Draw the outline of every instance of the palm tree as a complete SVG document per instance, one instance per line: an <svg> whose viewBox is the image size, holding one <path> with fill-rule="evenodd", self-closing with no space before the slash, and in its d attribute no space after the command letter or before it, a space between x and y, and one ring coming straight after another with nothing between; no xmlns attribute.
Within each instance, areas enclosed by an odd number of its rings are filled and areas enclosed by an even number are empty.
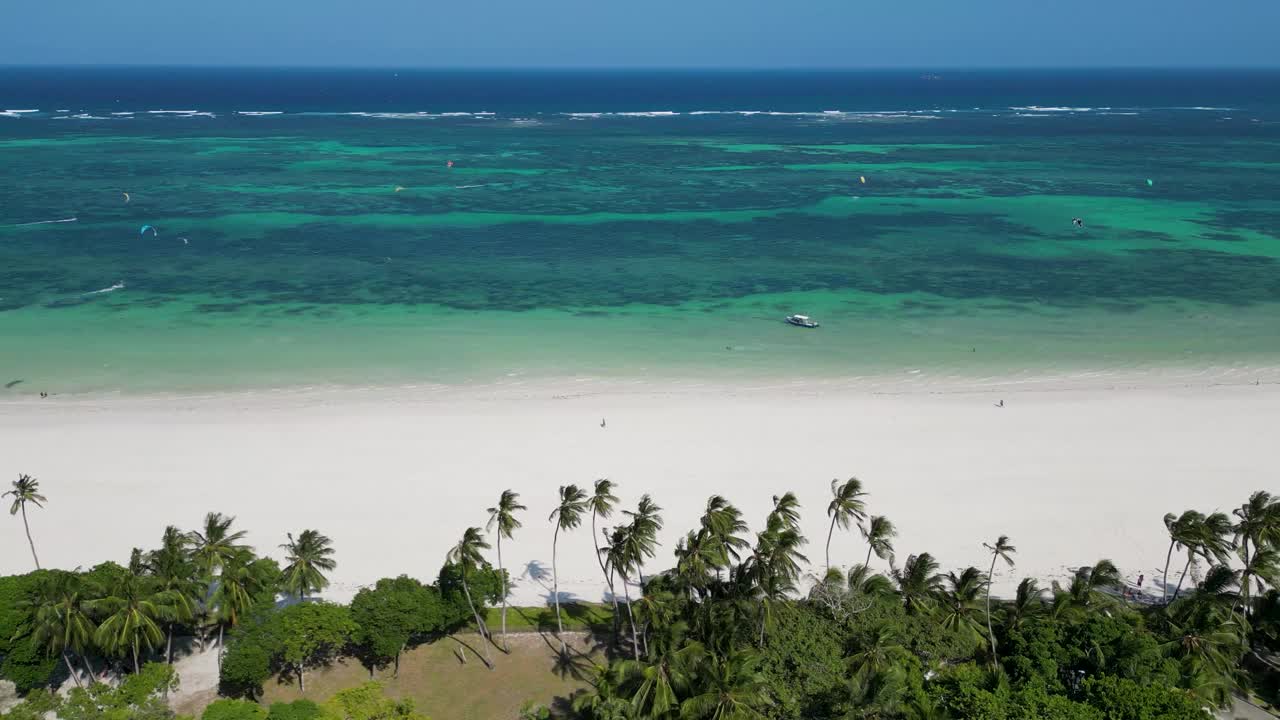
<svg viewBox="0 0 1280 720"><path fill-rule="evenodd" d="M1170 544L1166 556L1166 563L1164 567L1162 583L1162 602L1167 602L1168 572L1173 551L1189 546L1193 540L1194 531L1204 516L1199 512L1192 510L1186 510L1179 517L1170 512L1162 518L1170 537Z"/></svg>
<svg viewBox="0 0 1280 720"><path fill-rule="evenodd" d="M242 531L230 532L234 517L226 516L216 512L211 512L206 515L203 530L189 532L189 539L193 549L192 554L207 579L212 579L215 573L227 559L249 546L240 543L246 533Z"/></svg>
<svg viewBox="0 0 1280 720"><path fill-rule="evenodd" d="M613 528L608 537L608 544L599 551L605 556L607 566L612 572L617 572L622 581L628 617L631 626L633 658L638 660L640 651L639 636L629 592L630 578L633 571L638 574L643 557L653 557L656 541L651 537L638 537L637 534L646 529L637 527L638 523L634 521L630 524Z"/></svg>
<svg viewBox="0 0 1280 720"><path fill-rule="evenodd" d="M1239 603L1244 605L1246 614L1250 613L1250 605L1248 599L1251 594L1251 586L1256 586L1259 594L1264 593L1266 584L1276 586L1280 580L1280 550L1270 547L1263 547L1249 557L1246 549L1242 546L1241 553L1244 564L1240 578L1240 592Z"/></svg>
<svg viewBox="0 0 1280 720"><path fill-rule="evenodd" d="M759 656L748 651L737 651L725 657L709 655L697 674L700 691L684 700L680 705L680 717L686 720L766 720L765 712L773 703L768 683L761 672Z"/></svg>
<svg viewBox="0 0 1280 720"><path fill-rule="evenodd" d="M592 514L592 520L591 531L596 558L607 584L614 611L614 640L616 645L619 632L620 611L612 576L605 564L605 559L601 552L599 541L600 536L596 524L597 518L607 519L612 516L613 510L619 500L613 493L614 483L605 477L595 480L592 495L587 499L586 503Z"/></svg>
<svg viewBox="0 0 1280 720"><path fill-rule="evenodd" d="M707 584L713 568L718 572L720 557L712 546L706 532L689 531L685 537L678 540L674 553L676 558L675 579L692 601L695 591L700 598L707 590Z"/></svg>
<svg viewBox="0 0 1280 720"><path fill-rule="evenodd" d="M636 578L642 593L644 588L643 565L645 559L654 557L658 543L657 534L663 527L663 521L660 514L663 509L655 503L649 494L643 494L640 499L635 511L625 511L621 514L631 517L629 540L631 546L628 553L636 573Z"/></svg>
<svg viewBox="0 0 1280 720"><path fill-rule="evenodd" d="M827 508L827 513L831 520L825 551L826 567L830 569L830 546L834 530L838 524L842 530L847 530L855 519L860 522L866 519L864 498L867 494L863 490L861 481L857 477L852 477L842 483L837 479L831 480L831 490L833 497Z"/></svg>
<svg viewBox="0 0 1280 720"><path fill-rule="evenodd" d="M166 615L165 606L169 599L151 588L145 577L126 572L116 579L107 596L92 602L93 608L105 616L95 632L95 643L107 652L118 655L131 654L135 674L141 671L140 655L144 648L148 651L153 650L165 637L157 621L163 621Z"/></svg>
<svg viewBox="0 0 1280 720"><path fill-rule="evenodd" d="M515 518L515 513L527 509L519 503L519 494L511 490L504 490L497 505L488 509L489 519L486 531L492 532L497 527L497 554L499 574L501 578L502 602L501 618L503 646L503 651L509 653L506 634L507 601L509 592L502 557L502 538L512 539L514 531L522 526L520 521Z"/></svg>
<svg viewBox="0 0 1280 720"><path fill-rule="evenodd" d="M1024 619L1037 615L1044 609L1043 591L1035 578L1026 577L1018 585L1011 611L1006 617L1006 621L1012 629L1019 627Z"/></svg>
<svg viewBox="0 0 1280 720"><path fill-rule="evenodd" d="M617 661L612 667L615 679L625 694L630 695L630 707L634 718L668 718L678 707L678 691L688 685L690 672L706 653L705 649L700 643L690 642L678 650L667 644L662 645L665 651L648 663L638 659Z"/></svg>
<svg viewBox="0 0 1280 720"><path fill-rule="evenodd" d="M775 499L775 510L767 517L765 531L757 535L757 543L753 554L744 567L745 574L752 580L759 594L760 608L760 644L763 645L766 627L771 617L772 605L784 599L796 590L796 582L802 574L802 563L809 562L799 549L808 542L798 528L799 506L791 492Z"/></svg>
<svg viewBox="0 0 1280 720"><path fill-rule="evenodd" d="M553 534L553 595L557 617L558 635L561 640L561 655L567 654L567 645L563 637L563 628L558 587L558 574L557 555L558 535L561 530L569 531L579 526L581 522L581 516L587 501L587 494L575 484L559 487L560 503L547 519L555 524L555 530Z"/></svg>
<svg viewBox="0 0 1280 720"><path fill-rule="evenodd" d="M252 552L245 548L240 547L221 559L222 565L215 588L209 600L209 606L214 612L218 625L219 667L223 650L224 631L226 626L236 627L242 618L252 610L257 595L267 589Z"/></svg>
<svg viewBox="0 0 1280 720"><path fill-rule="evenodd" d="M11 516L21 512L24 527L37 570L39 570L40 566L30 531L26 510L26 506L29 502L37 507L43 507L42 503L47 502L46 498L39 493L39 481L28 474L20 474L18 479L12 483L13 489L4 493L1 497L6 497L12 495L14 499L10 508Z"/></svg>
<svg viewBox="0 0 1280 720"><path fill-rule="evenodd" d="M984 547L992 554L991 566L987 576L986 597L986 608L987 624L993 660L993 664L998 665L998 658L991 617L991 584L993 580L996 561L1001 558L1009 567L1013 567L1014 563L1011 556L1016 553L1016 548L1009 541L1008 536L1001 535L994 544L984 543Z"/></svg>
<svg viewBox="0 0 1280 720"><path fill-rule="evenodd" d="M1221 708L1229 702L1233 691L1239 689L1241 670L1239 664L1245 650L1240 625L1233 621L1219 622L1214 616L1201 614L1182 623L1170 622L1168 634L1173 638L1161 647L1180 662L1184 683L1193 693Z"/></svg>
<svg viewBox="0 0 1280 720"><path fill-rule="evenodd" d="M959 575L953 572L947 573L945 580L949 587L940 589L938 595L941 605L941 626L951 632L962 632L974 640L976 645L980 645L980 625L975 616L978 598L985 588L989 589L990 579L974 567L968 567Z"/></svg>
<svg viewBox="0 0 1280 720"><path fill-rule="evenodd" d="M900 644L895 633L896 627L887 623L878 628L876 636L860 650L849 657L849 664L854 676L869 676L889 671L909 656L909 652Z"/></svg>
<svg viewBox="0 0 1280 720"><path fill-rule="evenodd" d="M279 546L287 550L286 560L290 563L283 569L284 590L306 601L309 592L319 592L328 586L329 582L323 572L333 570L337 564L331 557L334 552L331 539L312 529L302 531L296 540L291 533L287 534L288 542Z"/></svg>
<svg viewBox="0 0 1280 720"><path fill-rule="evenodd" d="M741 517L740 511L720 495L713 495L708 500L706 508L700 522L701 526L702 544L708 552L712 565L718 574L722 568L726 568L740 560L739 551L749 546L748 541L738 536L749 528Z"/></svg>
<svg viewBox="0 0 1280 720"><path fill-rule="evenodd" d="M151 552L147 557L146 569L156 580L161 590L167 592L172 604L167 608L169 620L166 624L166 661L172 665L172 646L173 630L175 622L189 622L193 620L207 589L197 580L198 571L189 554L190 544L189 537L181 532L174 526L166 526L160 549Z"/></svg>
<svg viewBox="0 0 1280 720"><path fill-rule="evenodd" d="M800 517L799 512L801 507L797 497L791 492L787 492L780 496L773 496L774 507L771 514L776 516L782 521L785 526L792 528L798 527Z"/></svg>
<svg viewBox="0 0 1280 720"><path fill-rule="evenodd" d="M868 550L864 565L868 567L872 551L882 560L890 557L894 550L893 539L897 534L896 528L888 518L883 516L872 516L867 524L860 524L859 529L868 546Z"/></svg>
<svg viewBox="0 0 1280 720"><path fill-rule="evenodd" d="M482 551L491 547L485 540L479 528L471 527L465 531L461 540L448 552L447 561L460 565L462 584L466 599L471 610L481 637L481 644L484 651L483 661L488 669L492 670L494 666L489 657L488 645L490 641L486 626L479 615L471 596L467 580L468 569L481 567L484 563Z"/></svg>
<svg viewBox="0 0 1280 720"><path fill-rule="evenodd" d="M1185 529L1186 535L1184 543L1187 549L1187 560L1172 598L1176 600L1191 564L1198 554L1208 562L1216 561L1222 564L1228 563L1232 544L1228 538L1234 531L1230 520L1224 513L1216 512L1206 516L1200 516Z"/></svg>
<svg viewBox="0 0 1280 720"><path fill-rule="evenodd" d="M1092 566L1084 566L1077 568L1066 591L1055 580L1053 584L1054 592L1054 613L1075 609L1084 609L1112 602L1114 593L1124 587L1123 580L1118 569L1110 559L1101 559Z"/></svg>
<svg viewBox="0 0 1280 720"><path fill-rule="evenodd" d="M83 584L77 575L56 570L51 576L39 580L32 598L20 601L19 606L27 610L32 618L31 626L33 643L44 648L49 655L60 654L71 677L78 687L84 687L68 656L68 651L76 652L84 660L89 677L93 677L92 668L88 667L85 649L92 644L96 628L87 610Z"/></svg>
<svg viewBox="0 0 1280 720"><path fill-rule="evenodd" d="M1245 564L1249 565L1251 544L1255 551L1269 544L1276 545L1280 544L1280 500L1265 491L1257 491L1251 495L1248 501L1240 507L1233 510L1233 514L1240 520L1234 525L1235 542L1242 548L1242 558Z"/></svg>
<svg viewBox="0 0 1280 720"><path fill-rule="evenodd" d="M891 573L901 595L904 608L911 614L927 609L940 588L942 576L938 574L938 564L931 554L926 552L918 555L910 555L902 567L892 569Z"/></svg>

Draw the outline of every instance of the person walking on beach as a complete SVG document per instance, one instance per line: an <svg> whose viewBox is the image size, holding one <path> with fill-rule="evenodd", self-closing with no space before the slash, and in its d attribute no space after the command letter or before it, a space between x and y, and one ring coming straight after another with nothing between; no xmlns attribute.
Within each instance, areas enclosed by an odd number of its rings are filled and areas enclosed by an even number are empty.
<svg viewBox="0 0 1280 720"><path fill-rule="evenodd" d="M600 425L601 428L605 428L606 426L606 422L604 418L602 418Z"/></svg>

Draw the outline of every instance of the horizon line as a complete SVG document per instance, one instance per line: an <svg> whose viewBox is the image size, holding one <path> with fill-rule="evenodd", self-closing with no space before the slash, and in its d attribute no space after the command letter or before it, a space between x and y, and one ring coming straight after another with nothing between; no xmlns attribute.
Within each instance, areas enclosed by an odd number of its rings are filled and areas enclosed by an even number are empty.
<svg viewBox="0 0 1280 720"><path fill-rule="evenodd" d="M1023 72L1194 71L1245 71L1280 72L1280 65L1223 64L1219 65L1033 65L1018 66L998 65L965 65L941 66L919 65L851 66L794 65L780 66L692 65L610 65L588 66L554 65L398 65L258 64L148 63L0 63L0 68L13 69L173 69L196 70L290 70L446 72L721 72L729 73L752 72L804 73L911 72L939 73L944 72Z"/></svg>

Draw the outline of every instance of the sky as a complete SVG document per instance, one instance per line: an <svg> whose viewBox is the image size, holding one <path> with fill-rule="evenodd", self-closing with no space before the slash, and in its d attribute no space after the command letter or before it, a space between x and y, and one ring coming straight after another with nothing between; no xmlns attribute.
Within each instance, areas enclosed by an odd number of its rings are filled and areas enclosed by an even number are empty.
<svg viewBox="0 0 1280 720"><path fill-rule="evenodd" d="M1171 66L1280 66L1280 0L939 0L399 0L2 0L4 20L0 25L0 65L61 64L437 67L603 67L884 68Z"/></svg>

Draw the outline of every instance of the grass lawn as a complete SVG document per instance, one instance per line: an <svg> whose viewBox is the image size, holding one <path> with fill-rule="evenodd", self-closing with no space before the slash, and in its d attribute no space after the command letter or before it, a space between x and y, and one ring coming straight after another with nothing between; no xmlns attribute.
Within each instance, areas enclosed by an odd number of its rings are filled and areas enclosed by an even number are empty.
<svg viewBox="0 0 1280 720"><path fill-rule="evenodd" d="M522 705L528 701L554 707L587 686L593 663L604 663L603 644L611 627L611 611L587 606L575 609L575 628L601 624L604 635L569 631L569 615L566 611L566 636L570 649L570 661L560 661L555 633L529 631L537 627L555 626L555 611L541 608L508 608L508 631L519 630L509 636L510 655L490 645L489 652L496 669L489 671L475 654L483 649L479 635L462 634L417 647L402 656L398 678L392 676L392 667L376 671L372 679L382 682L388 696L413 698L417 711L434 720L516 720ZM263 704L304 697L321 702L339 691L370 681L370 671L354 658L345 658L328 667L307 672L305 694L299 692L295 679L273 679L264 684ZM491 614L490 627L500 645L498 613ZM465 652L466 662L460 660L457 652Z"/></svg>
<svg viewBox="0 0 1280 720"><path fill-rule="evenodd" d="M606 634L612 632L613 609L611 605L587 603L567 603L560 606L565 631L590 631ZM507 628L509 632L525 632L530 631L555 632L557 628L555 607L512 607L507 608ZM501 607L488 609L485 621L492 633L499 634L501 629Z"/></svg>

